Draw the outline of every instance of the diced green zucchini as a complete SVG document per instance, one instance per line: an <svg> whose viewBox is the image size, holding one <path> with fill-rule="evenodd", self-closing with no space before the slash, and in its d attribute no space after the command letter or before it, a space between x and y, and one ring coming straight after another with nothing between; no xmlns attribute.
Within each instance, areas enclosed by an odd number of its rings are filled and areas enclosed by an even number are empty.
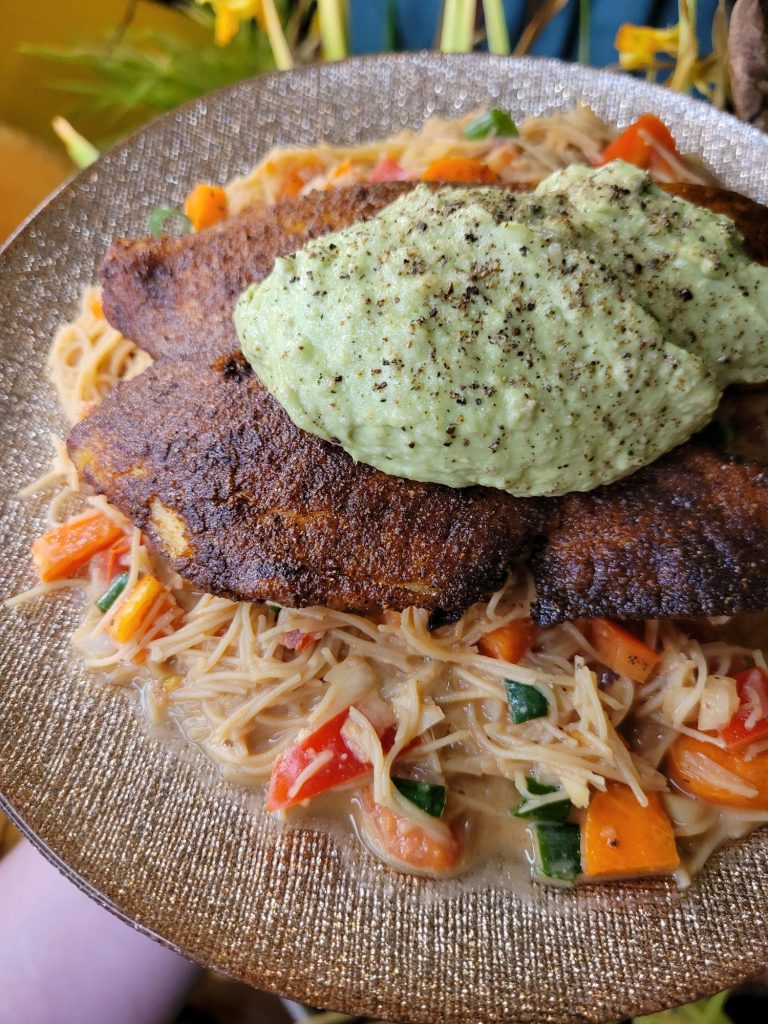
<svg viewBox="0 0 768 1024"><path fill-rule="evenodd" d="M434 817L441 817L446 801L446 791L444 786L400 777L392 777L392 782L400 793L426 813Z"/></svg>
<svg viewBox="0 0 768 1024"><path fill-rule="evenodd" d="M537 806L535 802L524 798L517 808L512 810L512 814L517 817L534 821L557 822L562 823L566 821L572 809L572 802L565 796L563 799ZM553 794L559 791L559 787L542 783L530 776L525 779L528 792L531 796L541 796Z"/></svg>
<svg viewBox="0 0 768 1024"><path fill-rule="evenodd" d="M572 804L569 799L536 806L530 807L527 801L523 801L519 806L512 811L514 816L533 821L556 822L562 823L567 821L572 809Z"/></svg>
<svg viewBox="0 0 768 1024"><path fill-rule="evenodd" d="M129 572L123 572L115 577L107 589L95 602L96 606L100 611L105 612L109 610L126 587L129 577Z"/></svg>
<svg viewBox="0 0 768 1024"><path fill-rule="evenodd" d="M542 875L564 881L573 881L581 871L580 830L578 825L565 823L543 822L536 822L533 826L536 866Z"/></svg>
<svg viewBox="0 0 768 1024"><path fill-rule="evenodd" d="M509 114L498 108L493 108L479 116L465 128L465 137L470 140L481 140L493 133L498 136L515 137L519 134L516 124Z"/></svg>
<svg viewBox="0 0 768 1024"><path fill-rule="evenodd" d="M506 679L505 684L509 708L513 723L520 724L530 720L545 717L549 711L549 705L545 696L534 686Z"/></svg>
<svg viewBox="0 0 768 1024"><path fill-rule="evenodd" d="M533 776L527 776L525 780L526 785L529 795L538 796L549 795L558 791L559 786L541 782Z"/></svg>

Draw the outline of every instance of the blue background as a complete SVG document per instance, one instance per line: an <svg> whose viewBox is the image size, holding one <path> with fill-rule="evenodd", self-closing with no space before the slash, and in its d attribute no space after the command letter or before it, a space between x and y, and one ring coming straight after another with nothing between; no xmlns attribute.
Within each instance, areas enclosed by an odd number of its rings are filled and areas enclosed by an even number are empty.
<svg viewBox="0 0 768 1024"><path fill-rule="evenodd" d="M435 48L438 41L441 0L350 0L350 39L352 52L358 54L375 52L388 48L389 24L394 20L397 49L413 50ZM665 27L677 22L677 0L592 0L590 7L590 63L599 66L617 63L617 55L613 42L618 27L625 22ZM578 20L579 0L571 0L567 7L545 27L530 51L534 55L559 57L570 60L577 60ZM518 38L532 7L526 0L503 0L512 46ZM697 17L701 52L708 53L711 49L711 29L717 0L699 0Z"/></svg>

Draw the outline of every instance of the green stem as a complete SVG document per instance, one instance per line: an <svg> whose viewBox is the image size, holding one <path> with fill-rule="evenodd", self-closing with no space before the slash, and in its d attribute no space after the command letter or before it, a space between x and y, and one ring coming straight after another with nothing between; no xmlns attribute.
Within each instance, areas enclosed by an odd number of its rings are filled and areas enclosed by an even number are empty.
<svg viewBox="0 0 768 1024"><path fill-rule="evenodd" d="M87 167L97 159L100 154L99 150L80 134L73 127L65 118L58 116L52 120L52 129L64 145L69 157L78 168L82 169Z"/></svg>
<svg viewBox="0 0 768 1024"><path fill-rule="evenodd" d="M503 0L483 0L483 10L489 51L495 54L508 55L510 51L510 42L503 7Z"/></svg>
<svg viewBox="0 0 768 1024"><path fill-rule="evenodd" d="M678 54L675 69L667 84L673 89L679 91L690 91L691 85L691 73L698 57L698 43L696 31L697 0L678 0L679 18L679 39Z"/></svg>
<svg viewBox="0 0 768 1024"><path fill-rule="evenodd" d="M590 0L579 0L579 24L578 47L578 59L580 64L588 65L590 61Z"/></svg>
<svg viewBox="0 0 768 1024"><path fill-rule="evenodd" d="M281 70L290 70L293 66L294 62L273 0L263 0L263 6L264 20L268 37L277 68Z"/></svg>
<svg viewBox="0 0 768 1024"><path fill-rule="evenodd" d="M461 0L444 0L440 44L440 49L444 52L451 52L456 49L456 39L457 33L456 28Z"/></svg>
<svg viewBox="0 0 768 1024"><path fill-rule="evenodd" d="M464 0L463 6L462 37L462 49L467 52L471 52L474 47L474 38L476 19L476 0Z"/></svg>
<svg viewBox="0 0 768 1024"><path fill-rule="evenodd" d="M473 48L474 32L476 13L476 0L445 0L443 18L440 47L443 52L470 52Z"/></svg>
<svg viewBox="0 0 768 1024"><path fill-rule="evenodd" d="M347 48L344 13L341 0L318 0L318 9L323 49L323 53L326 60L332 61L344 59L347 55Z"/></svg>
<svg viewBox="0 0 768 1024"><path fill-rule="evenodd" d="M215 23L215 15L213 9L208 2L205 6L201 6L202 0L183 0L183 3L175 4L173 8L176 12L190 19L200 26L207 28L212 28Z"/></svg>

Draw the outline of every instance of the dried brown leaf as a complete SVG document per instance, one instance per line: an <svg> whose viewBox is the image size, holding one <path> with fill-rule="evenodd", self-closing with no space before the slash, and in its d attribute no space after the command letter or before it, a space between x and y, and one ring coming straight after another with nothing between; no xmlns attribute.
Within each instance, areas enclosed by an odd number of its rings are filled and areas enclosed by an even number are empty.
<svg viewBox="0 0 768 1024"><path fill-rule="evenodd" d="M737 0L731 15L728 43L728 54L730 69L731 91L736 112L740 119L768 130L768 36L765 11L760 0Z"/></svg>

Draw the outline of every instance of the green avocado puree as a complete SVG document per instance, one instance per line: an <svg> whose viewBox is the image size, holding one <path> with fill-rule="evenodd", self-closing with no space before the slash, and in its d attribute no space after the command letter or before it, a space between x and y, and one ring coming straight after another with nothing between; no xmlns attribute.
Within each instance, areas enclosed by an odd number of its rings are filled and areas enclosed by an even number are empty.
<svg viewBox="0 0 768 1024"><path fill-rule="evenodd" d="M663 193L637 168L618 162L596 171L579 167L554 174L528 195L490 188L415 188L370 220L312 241L295 255L278 259L269 278L246 289L236 307L235 322L244 352L258 376L299 427L341 445L355 459L394 475L462 487L481 483L525 497L588 490L628 474L684 441L711 418L723 386L768 378L768 271L745 258L733 222Z"/></svg>

